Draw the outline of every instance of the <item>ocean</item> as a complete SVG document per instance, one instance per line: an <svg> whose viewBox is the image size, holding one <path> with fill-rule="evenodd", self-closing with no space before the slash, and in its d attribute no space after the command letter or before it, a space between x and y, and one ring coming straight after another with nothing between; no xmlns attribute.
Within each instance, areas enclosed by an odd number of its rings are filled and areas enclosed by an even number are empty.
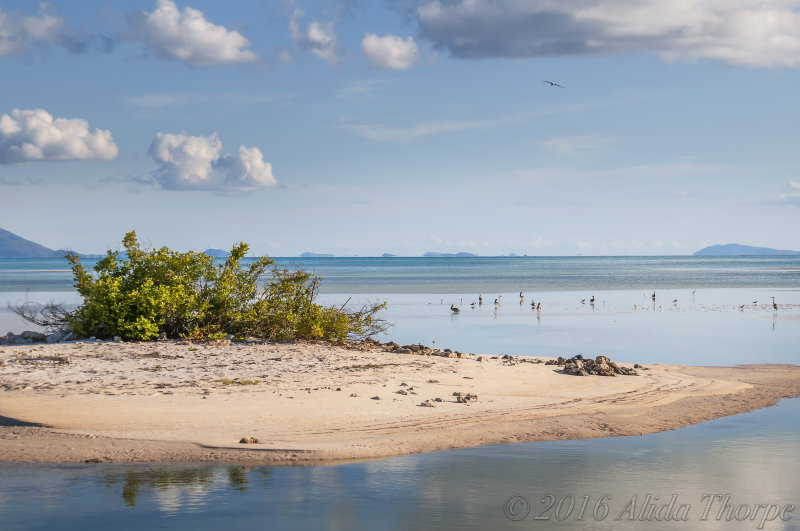
<svg viewBox="0 0 800 531"><path fill-rule="evenodd" d="M278 529L466 529L551 527L605 529L800 529L800 399L791 399L771 408L662 433L643 436L482 447L331 466L275 468L202 465L60 465L0 464L0 529L134 529L178 526L202 529L257 526ZM384 317L394 325L381 340L423 344L475 353L543 356L604 354L624 362L723 365L746 363L800 363L800 257L666 257L335 258L276 258L277 266L313 270L322 280L321 302L331 304L387 300ZM5 307L25 300L79 302L64 260L4 260L0 260L0 329L21 330L28 327ZM531 300L541 303L541 312L531 309ZM450 310L451 303L462 310L455 316Z"/></svg>

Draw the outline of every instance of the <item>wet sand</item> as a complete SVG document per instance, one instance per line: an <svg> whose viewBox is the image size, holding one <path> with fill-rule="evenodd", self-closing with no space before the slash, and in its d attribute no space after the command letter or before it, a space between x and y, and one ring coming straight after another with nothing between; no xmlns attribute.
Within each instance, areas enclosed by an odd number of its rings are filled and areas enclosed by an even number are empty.
<svg viewBox="0 0 800 531"><path fill-rule="evenodd" d="M169 341L145 343L80 342L46 345L0 346L0 460L40 462L234 462L252 464L313 464L388 457L436 450L518 442L634 435L657 432L773 405L781 398L800 396L800 367L792 365L753 365L730 367L701 367L650 365L637 376L579 377L560 374L559 367L542 363L546 358L479 356L446 357L428 349L417 352L390 352L384 345L333 345L321 343L262 344L197 344ZM477 395L477 400L459 403L456 393ZM242 437L255 437L259 443L240 444Z"/></svg>

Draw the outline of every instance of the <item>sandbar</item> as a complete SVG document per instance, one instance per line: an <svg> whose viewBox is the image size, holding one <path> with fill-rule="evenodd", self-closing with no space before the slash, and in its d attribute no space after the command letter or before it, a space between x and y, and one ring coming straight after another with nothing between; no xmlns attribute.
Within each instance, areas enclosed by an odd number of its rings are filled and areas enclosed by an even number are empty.
<svg viewBox="0 0 800 531"><path fill-rule="evenodd" d="M696 367L677 365L648 365L638 370L639 376L573 376L560 373L560 367L545 364L546 358L477 355L395 347L373 343L339 345L309 342L271 343L112 342L88 341L47 344L0 346L0 461L41 462L209 462L275 465L321 464L390 457L429 451L521 442L637 435L658 432L773 405L781 398L800 397L800 367L793 365L745 365L730 367ZM477 395L477 399L460 403L457 393ZM258 443L240 443L246 437L257 439Z"/></svg>

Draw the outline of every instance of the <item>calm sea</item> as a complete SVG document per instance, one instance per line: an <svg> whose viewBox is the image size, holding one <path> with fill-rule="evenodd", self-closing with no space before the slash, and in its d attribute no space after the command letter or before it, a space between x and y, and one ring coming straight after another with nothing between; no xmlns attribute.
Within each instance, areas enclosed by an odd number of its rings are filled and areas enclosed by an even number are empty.
<svg viewBox="0 0 800 531"><path fill-rule="evenodd" d="M784 516L765 521L763 529L800 529L800 496L800 400L787 400L775 407L669 432L638 437L493 446L326 467L252 468L217 466L146 466L92 465L76 466L0 464L0 529L268 528L273 529L524 529L546 527L578 529L758 529L764 512L782 510ZM470 352L531 355L605 354L626 362L724 365L767 362L800 363L800 257L699 258L695 257L502 257L494 258L353 258L275 259L279 266L311 270L323 279L321 303L388 301L385 317L394 324L383 340L418 342ZM5 309L6 303L57 300L78 303L65 261L55 260L0 260L0 329L30 328ZM666 513L686 521L656 521ZM675 497L672 510L658 509ZM531 300L542 304L541 312L531 309ZM456 316L450 311L450 304L461 308Z"/></svg>

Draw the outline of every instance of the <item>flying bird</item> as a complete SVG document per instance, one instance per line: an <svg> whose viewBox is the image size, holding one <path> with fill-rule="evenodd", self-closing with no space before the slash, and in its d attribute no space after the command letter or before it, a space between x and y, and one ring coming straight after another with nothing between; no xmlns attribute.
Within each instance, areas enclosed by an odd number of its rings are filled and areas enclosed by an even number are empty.
<svg viewBox="0 0 800 531"><path fill-rule="evenodd" d="M551 81L545 80L542 81L546 83L548 83L551 87L555 87L566 88L561 85Z"/></svg>

